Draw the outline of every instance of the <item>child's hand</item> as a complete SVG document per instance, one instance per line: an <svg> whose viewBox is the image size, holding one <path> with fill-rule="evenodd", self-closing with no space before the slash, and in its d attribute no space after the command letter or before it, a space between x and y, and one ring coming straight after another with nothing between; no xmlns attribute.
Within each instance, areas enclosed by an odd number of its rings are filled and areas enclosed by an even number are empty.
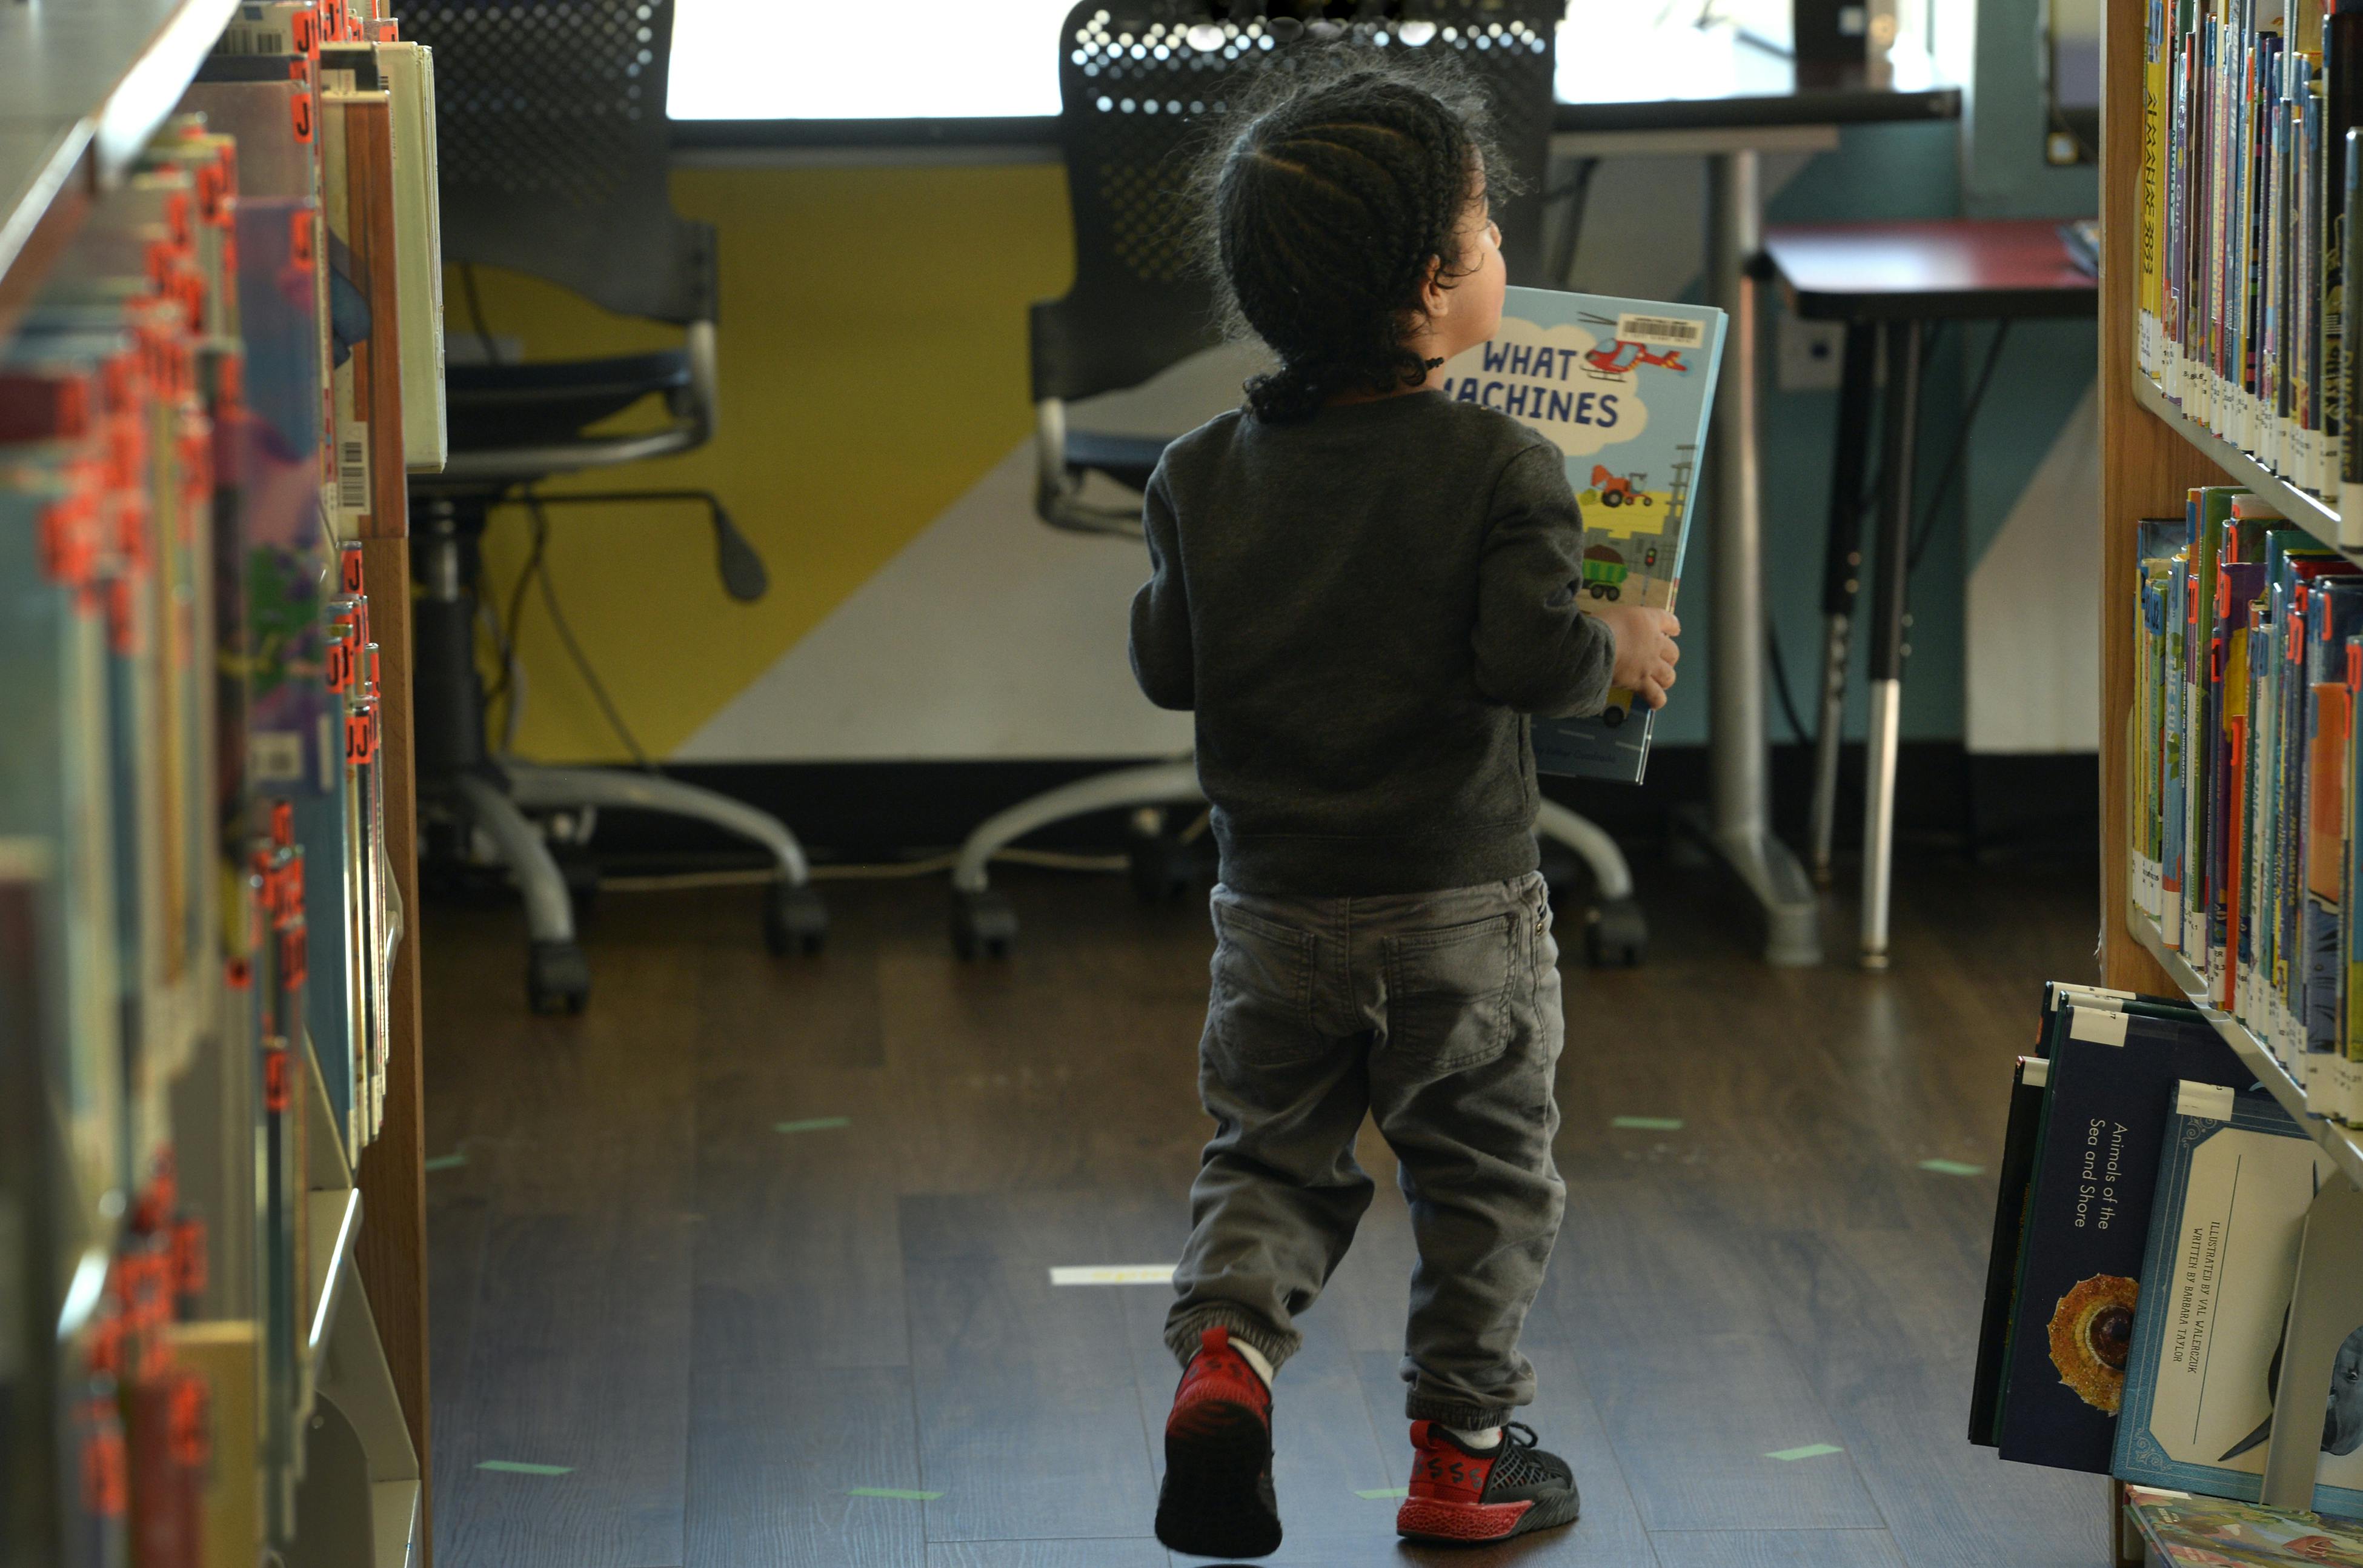
<svg viewBox="0 0 2363 1568"><path fill-rule="evenodd" d="M1680 622L1672 612L1638 605L1612 606L1588 611L1608 626L1615 637L1616 653L1611 684L1632 691L1652 709L1664 706L1668 690L1675 684L1680 651L1674 639L1680 632Z"/></svg>

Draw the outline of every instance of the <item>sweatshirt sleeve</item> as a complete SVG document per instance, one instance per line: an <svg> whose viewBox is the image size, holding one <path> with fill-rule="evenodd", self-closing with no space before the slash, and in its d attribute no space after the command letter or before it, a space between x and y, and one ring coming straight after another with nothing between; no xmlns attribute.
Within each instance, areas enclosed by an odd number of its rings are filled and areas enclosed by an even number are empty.
<svg viewBox="0 0 2363 1568"><path fill-rule="evenodd" d="M1581 516L1556 449L1538 445L1525 450L1507 462L1496 483L1486 543L1481 562L1475 647L1477 684L1487 697L1521 712L1552 717L1588 717L1604 708L1615 655L1614 633L1578 607L1583 532Z"/></svg>
<svg viewBox="0 0 2363 1568"><path fill-rule="evenodd" d="M1137 682L1146 696L1159 707L1187 711L1194 706L1193 651L1190 617L1182 569L1177 527L1164 465L1161 460L1144 494L1144 528L1151 566L1151 577L1137 593L1131 609L1130 657Z"/></svg>

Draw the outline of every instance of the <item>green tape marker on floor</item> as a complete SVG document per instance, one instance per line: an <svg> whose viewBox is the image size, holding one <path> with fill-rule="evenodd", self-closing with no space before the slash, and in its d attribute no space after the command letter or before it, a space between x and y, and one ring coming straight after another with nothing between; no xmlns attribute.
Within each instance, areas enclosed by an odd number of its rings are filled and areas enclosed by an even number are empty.
<svg viewBox="0 0 2363 1568"><path fill-rule="evenodd" d="M1938 1173L1966 1177L1981 1175L1984 1166L1940 1159L1929 1159L1917 1162L1920 1169Z"/></svg>
<svg viewBox="0 0 2363 1568"><path fill-rule="evenodd" d="M1685 1125L1682 1119L1667 1118L1620 1116L1613 1118L1612 1127L1618 1129L1664 1131L1681 1131Z"/></svg>
<svg viewBox="0 0 2363 1568"><path fill-rule="evenodd" d="M935 1500L942 1496L940 1492L891 1488L849 1488L847 1495L852 1496L925 1501Z"/></svg>
<svg viewBox="0 0 2363 1568"><path fill-rule="evenodd" d="M484 1461L476 1465L479 1470L541 1476L555 1476L571 1473L573 1467L505 1461Z"/></svg>
<svg viewBox="0 0 2363 1568"><path fill-rule="evenodd" d="M830 1117L775 1123L775 1131L783 1134L790 1134L842 1129L850 1126L850 1118L844 1117Z"/></svg>
<svg viewBox="0 0 2363 1568"><path fill-rule="evenodd" d="M1356 1494L1358 1497L1369 1500L1403 1498L1408 1497L1407 1487L1394 1487L1358 1490Z"/></svg>
<svg viewBox="0 0 2363 1568"><path fill-rule="evenodd" d="M1769 1452L1764 1456L1781 1462L1794 1462L1843 1452L1844 1449L1832 1445L1818 1443Z"/></svg>
<svg viewBox="0 0 2363 1568"><path fill-rule="evenodd" d="M464 1166L467 1162L467 1157L463 1152L431 1158L424 1162L423 1170L430 1173Z"/></svg>

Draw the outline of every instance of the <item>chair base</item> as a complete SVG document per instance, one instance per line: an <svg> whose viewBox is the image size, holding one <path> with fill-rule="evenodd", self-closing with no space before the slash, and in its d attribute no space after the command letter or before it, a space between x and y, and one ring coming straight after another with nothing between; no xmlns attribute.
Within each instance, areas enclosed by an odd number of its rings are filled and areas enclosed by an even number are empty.
<svg viewBox="0 0 2363 1568"><path fill-rule="evenodd" d="M961 959L1006 957L1016 940L1017 920L1007 901L989 887L989 865L993 856L1026 835L1051 824L1102 810L1205 805L1193 758L1090 775L1018 803L982 822L963 843L952 872L952 940ZM1563 806L1545 800L1537 813L1537 840L1570 850L1590 870L1595 904L1586 913L1586 954L1593 964L1638 964L1647 950L1647 922L1635 900L1630 868L1614 840L1600 828ZM1131 847L1131 880L1146 902L1176 893L1180 841L1168 832L1137 835Z"/></svg>
<svg viewBox="0 0 2363 1568"><path fill-rule="evenodd" d="M474 663L476 549L490 495L414 497L414 572L423 591L416 618L415 700L423 741L418 757L422 799L481 835L522 894L530 940L527 977L527 1003L535 1013L581 1013L588 1003L591 973L576 938L575 906L566 872L527 812L606 806L649 811L708 823L763 847L776 869L761 911L765 945L774 955L819 952L828 932L827 911L812 887L807 859L793 834L777 818L722 795L654 774L597 768L551 767L493 758L483 746L484 697Z"/></svg>

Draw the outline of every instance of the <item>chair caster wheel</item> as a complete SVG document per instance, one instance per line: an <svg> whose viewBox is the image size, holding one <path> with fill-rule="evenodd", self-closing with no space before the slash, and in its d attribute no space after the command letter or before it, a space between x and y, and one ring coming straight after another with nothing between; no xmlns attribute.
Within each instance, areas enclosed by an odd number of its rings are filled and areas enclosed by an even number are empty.
<svg viewBox="0 0 2363 1568"><path fill-rule="evenodd" d="M1193 848L1170 832L1161 830L1154 834L1134 833L1127 840L1128 879L1140 903L1152 906L1179 900L1187 893L1195 873Z"/></svg>
<svg viewBox="0 0 2363 1568"><path fill-rule="evenodd" d="M536 941L531 944L527 975L527 998L530 1010L537 1015L580 1015L586 1007L590 991L590 975L586 960L580 947L571 941Z"/></svg>
<svg viewBox="0 0 2363 1568"><path fill-rule="evenodd" d="M810 957L822 951L829 929L829 917L826 906L813 887L775 881L767 893L763 922L766 948L775 957L801 954Z"/></svg>
<svg viewBox="0 0 2363 1568"><path fill-rule="evenodd" d="M1007 958L1018 927L1013 909L1003 896L990 890L965 892L954 891L950 929L955 952L963 960Z"/></svg>
<svg viewBox="0 0 2363 1568"><path fill-rule="evenodd" d="M1588 911L1585 941L1588 961L1595 967L1635 967L1642 962L1648 940L1645 917L1636 903L1629 897L1602 903Z"/></svg>

